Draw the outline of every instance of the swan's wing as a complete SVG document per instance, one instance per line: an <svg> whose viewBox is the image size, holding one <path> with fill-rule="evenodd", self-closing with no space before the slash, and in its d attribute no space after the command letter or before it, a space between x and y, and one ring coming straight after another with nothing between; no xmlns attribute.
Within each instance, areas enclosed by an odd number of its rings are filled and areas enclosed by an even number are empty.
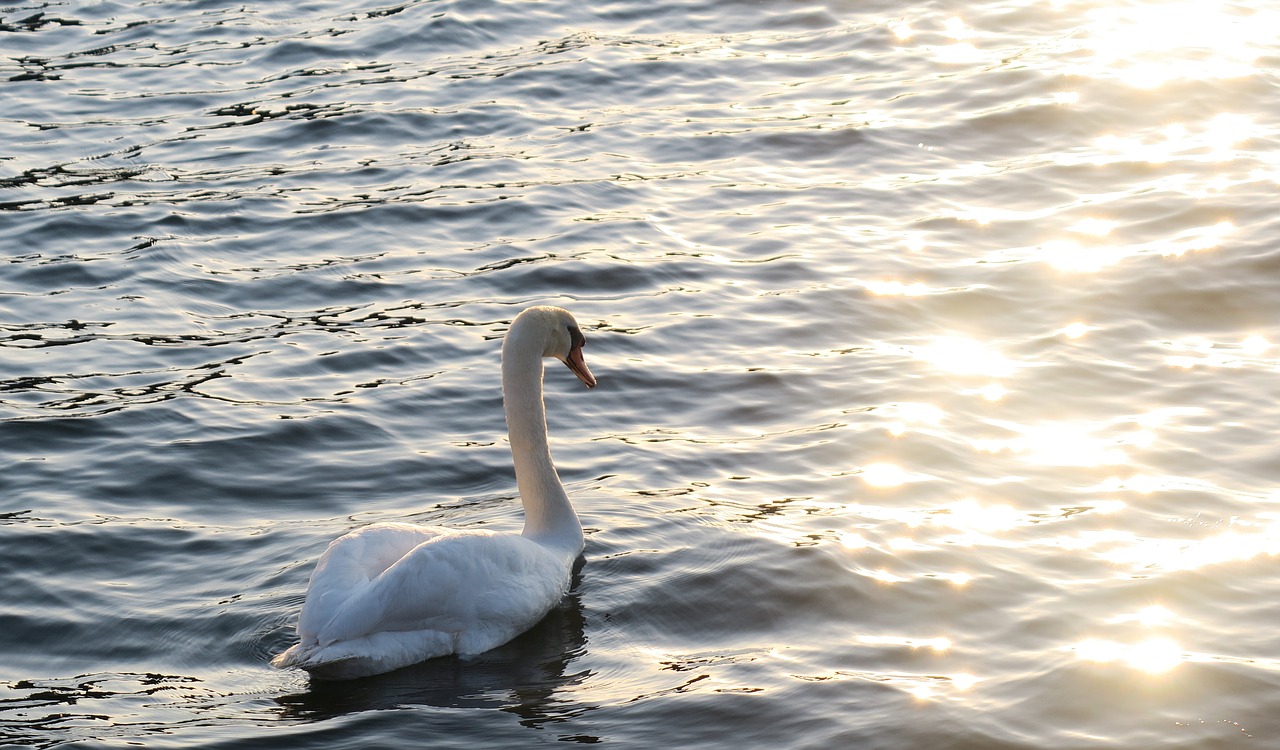
<svg viewBox="0 0 1280 750"><path fill-rule="evenodd" d="M307 593L298 624L299 635L304 639L314 634L331 619L353 592L365 586L420 544L447 532L445 528L396 523L381 523L357 529L333 541L322 555L310 578Z"/></svg>
<svg viewBox="0 0 1280 750"><path fill-rule="evenodd" d="M535 543L517 535L473 532L438 535L418 545L368 584L356 587L315 634L320 646L380 632L434 630L481 641L487 631L511 631L507 638L534 624L568 590L569 572L554 556ZM466 651L466 643L458 643L457 650Z"/></svg>

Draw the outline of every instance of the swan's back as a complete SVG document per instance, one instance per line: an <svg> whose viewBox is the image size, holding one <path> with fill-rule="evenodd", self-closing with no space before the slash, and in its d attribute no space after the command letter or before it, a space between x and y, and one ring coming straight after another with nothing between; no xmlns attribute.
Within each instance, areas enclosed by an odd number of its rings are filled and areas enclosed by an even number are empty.
<svg viewBox="0 0 1280 750"><path fill-rule="evenodd" d="M381 523L351 533L332 542L313 575L299 625L300 643L272 660L277 667L298 666L320 677L344 678L384 672L439 655L481 653L504 643L535 624L569 589L571 564L542 546L519 535Z"/></svg>

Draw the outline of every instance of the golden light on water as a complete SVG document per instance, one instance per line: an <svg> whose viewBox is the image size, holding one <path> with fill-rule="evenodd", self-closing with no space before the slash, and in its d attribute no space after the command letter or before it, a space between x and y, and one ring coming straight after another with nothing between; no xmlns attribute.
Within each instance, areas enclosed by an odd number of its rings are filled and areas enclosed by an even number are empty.
<svg viewBox="0 0 1280 750"><path fill-rule="evenodd" d="M1120 527L1094 529L1046 539L1043 543L1054 548L1092 553L1097 558L1120 568L1119 576L1148 578L1158 571L1197 570L1219 565L1239 565L1280 557L1280 512L1264 512L1252 519L1234 517L1223 523L1225 529L1200 536L1146 536ZM1130 491L1146 494L1168 490L1211 492L1218 490L1213 485L1174 478L1137 475L1129 479L1111 479L1094 489L1099 492ZM1173 614L1160 605L1150 605L1133 614L1120 616L1113 622L1135 622L1149 626L1168 623ZM1091 513L1113 513L1129 507L1120 500L1109 500L1094 504ZM1144 498L1143 505L1152 503Z"/></svg>
<svg viewBox="0 0 1280 750"><path fill-rule="evenodd" d="M1066 414L1023 412L1037 392L1031 378L1011 379L1049 360L1019 359L1001 350L1002 340L950 335L880 349L939 373L967 378L959 393L993 402L955 407L949 403L881 406L882 426L904 451L941 434L944 419L960 423L969 408L982 409L985 426L1008 430L979 433L970 444L981 451L1006 454L1036 471L1124 466L1156 458L1143 453L1164 439L1176 450L1182 443L1178 430L1200 429L1200 423L1166 426L1177 414L1140 414L1113 418L1040 420ZM1061 71L1064 90L1039 93L1018 106L1074 108L1100 91L1086 82L1104 80L1149 90L1180 81L1208 81L1258 75L1261 55L1280 37L1280 11L1252 12L1206 0L1185 0L1095 8L1074 42L1078 53ZM1031 259L1062 273L1098 274L1194 263L1196 254L1226 250L1237 229L1231 213L1187 212L1185 217L1155 224L1124 209L1111 194L1100 192L1071 204L1061 212L1010 202L983 207L954 201L948 217L978 225L987 236L1002 227L1046 226L1048 231L993 254L998 261ZM1263 118L1226 110L1225 99L1198 113L1191 109L1147 120L1139 129L1085 132L1077 146L1048 157L1058 165L1137 175L1139 192L1215 199L1243 182L1280 182L1277 161L1254 166L1258 144L1274 137L1275 126ZM1192 485L1180 478L1136 474L1126 479L1114 477L1088 489L1085 528L1030 543L1089 555L1097 569L1118 566L1117 577L1148 575L1155 569L1186 570L1280 556L1280 520L1231 521L1199 538L1180 524L1175 530L1129 530L1125 518L1097 519L1131 507L1106 493L1128 493L1134 514L1150 512L1165 498L1147 496L1165 491L1224 492L1223 488ZM870 538L854 531L837 533L836 541L856 559L925 558L937 551L939 538L956 545L1013 545L1047 515L1022 498L1013 506L985 498L962 498L918 515L885 513L906 527ZM1148 675L1161 675L1194 658L1169 634L1177 619L1163 604L1140 604L1106 622L1118 630L1067 647L1080 661L1120 665ZM992 57L1001 42L978 18L972 27L961 18L936 15L886 24L900 43L921 43L921 53L945 64L970 64ZM1160 342L1167 366L1280 369L1274 344L1262 333L1242 332L1215 340L1169 336ZM876 298L926 298L898 304L927 305L957 290L931 278L934 288L898 270L855 282ZM968 586L974 577L945 564L925 573L886 570L874 563L858 572L882 583ZM1068 317L1050 324L1051 345L1086 355L1099 330L1119 331L1103 317L1101 326ZM927 464L881 462L866 464L856 472L866 487L891 489L934 477L909 470ZM903 690L920 700L934 700L950 684L963 691L978 681L969 674L903 680ZM948 640L867 636L865 644L946 651ZM929 247L922 232L894 235L899 254L922 253ZM1012 384L1023 397L999 404L1009 393L1002 382Z"/></svg>
<svg viewBox="0 0 1280 750"><path fill-rule="evenodd" d="M1074 322L1061 329L1061 333L1068 338L1073 339L1078 339L1084 336L1088 331L1092 330L1092 327L1082 322Z"/></svg>
<svg viewBox="0 0 1280 750"><path fill-rule="evenodd" d="M944 30L947 35L956 40L961 40L971 38L976 34L975 30L958 17L952 17L947 19L944 25Z"/></svg>
<svg viewBox="0 0 1280 750"><path fill-rule="evenodd" d="M932 700L940 696L938 690L948 685L959 691L967 691L981 680L970 673L958 673L950 675L929 676L926 682L922 682L909 688L908 692L916 699L921 701Z"/></svg>
<svg viewBox="0 0 1280 750"><path fill-rule="evenodd" d="M1005 427L1018 434L1014 437L1006 439L980 439L972 441L976 449L993 453L1008 452L1020 455L1029 463L1057 466L1078 466L1091 467L1124 463L1130 458L1126 447L1148 448L1157 438L1150 430L1142 429L1111 436L1098 435L1103 426L1093 423L1054 422L1029 426L1003 422Z"/></svg>
<svg viewBox="0 0 1280 750"><path fill-rule="evenodd" d="M899 467L886 463L876 463L864 467L862 474L863 481L875 487L894 487L906 483L906 472Z"/></svg>
<svg viewBox="0 0 1280 750"><path fill-rule="evenodd" d="M1169 671L1186 660L1182 649L1177 643L1168 637L1154 636L1132 644L1094 638L1084 640L1070 647L1079 659L1100 663L1122 663L1149 674L1158 674Z"/></svg>
<svg viewBox="0 0 1280 750"><path fill-rule="evenodd" d="M932 525L963 531L989 533L1003 531L1016 527L1024 522L1024 514L1008 505L1000 504L985 505L971 498L964 498L948 506L930 517Z"/></svg>
<svg viewBox="0 0 1280 750"><path fill-rule="evenodd" d="M1176 642L1166 637L1152 637L1130 647L1124 657L1125 662L1142 671L1153 674L1165 672L1182 663L1184 659L1182 650Z"/></svg>
<svg viewBox="0 0 1280 750"><path fill-rule="evenodd" d="M1153 627L1169 625L1174 619L1173 613L1162 605L1154 604L1145 607L1134 613L1117 616L1109 621L1113 624L1137 623L1145 627Z"/></svg>
<svg viewBox="0 0 1280 750"><path fill-rule="evenodd" d="M980 393L985 400L990 401L999 401L1007 394L1007 390L999 383L991 383L981 389Z"/></svg>
<svg viewBox="0 0 1280 750"><path fill-rule="evenodd" d="M1193 570L1213 565L1243 562L1262 557L1274 557L1280 554L1280 520L1266 519L1261 522L1236 521L1233 528L1199 539L1175 538L1134 538L1098 553L1101 558L1111 563L1136 569Z"/></svg>
<svg viewBox="0 0 1280 750"><path fill-rule="evenodd" d="M987 54L971 43L958 41L952 44L944 45L933 48L935 62L958 65L978 63L985 59Z"/></svg>
<svg viewBox="0 0 1280 750"><path fill-rule="evenodd" d="M1038 257L1062 272L1091 273L1100 271L1131 257L1146 255L1154 255L1177 258L1192 252L1198 252L1216 249L1236 228L1230 220L1222 220L1210 225L1186 228L1168 237L1144 243L1088 245L1074 239L1062 238L1046 242L1038 250Z"/></svg>
<svg viewBox="0 0 1280 750"><path fill-rule="evenodd" d="M1090 58L1073 67L1071 73L1095 78L1116 77L1132 87L1150 89L1175 79L1194 80L1230 79L1252 75L1256 70L1256 61L1280 33L1280 14L1271 10L1247 15L1232 13L1227 4L1211 0L1188 0L1183 2L1169 2L1097 8L1087 14L1088 49L1092 51Z"/></svg>
<svg viewBox="0 0 1280 750"><path fill-rule="evenodd" d="M916 358L926 362L943 371L958 375L982 375L990 377L1002 377L1011 374L1016 368L1018 364L1003 356L998 350L986 344L969 338L953 337L940 337L929 344L915 349L914 354Z"/></svg>
<svg viewBox="0 0 1280 750"><path fill-rule="evenodd" d="M1200 337L1189 337L1170 342L1167 347L1178 353L1166 356L1165 361L1169 366L1187 369L1198 367L1242 368L1248 366L1256 366L1269 370L1274 369L1277 363L1272 359L1263 359L1273 345L1264 337L1256 334L1247 336L1237 343L1225 342L1216 342Z"/></svg>
<svg viewBox="0 0 1280 750"><path fill-rule="evenodd" d="M955 218L961 221L970 221L982 226L988 226L994 222L1001 221L1016 221L1030 218L1026 213L1006 208L998 208L990 206L980 206L967 205L958 207L954 214Z"/></svg>
<svg viewBox="0 0 1280 750"><path fill-rule="evenodd" d="M1235 226L1231 221L1223 220L1212 225L1192 228L1179 233L1169 240L1169 247L1161 253L1167 256L1180 256L1190 251L1210 250L1219 246L1224 238L1235 230Z"/></svg>
<svg viewBox="0 0 1280 750"><path fill-rule="evenodd" d="M1071 226L1067 227L1067 231L1085 234L1097 237L1105 237L1116 227L1118 222L1091 217L1083 220Z"/></svg>
<svg viewBox="0 0 1280 750"><path fill-rule="evenodd" d="M1103 165L1120 162L1143 162L1157 165L1172 162L1192 162L1213 163L1229 161L1237 156L1237 146L1253 138L1265 135L1266 131L1247 116L1227 112L1217 114L1204 124L1191 127L1181 123L1173 123L1165 126L1158 135L1134 136L1105 135L1095 139L1092 164Z"/></svg>
<svg viewBox="0 0 1280 750"><path fill-rule="evenodd" d="M942 25L941 33L951 39L951 43L940 45L926 45L925 49L931 53L935 61L946 64L963 64L980 62L988 55L970 40L979 35L977 31L960 18L952 16L946 19Z"/></svg>
<svg viewBox="0 0 1280 750"><path fill-rule="evenodd" d="M869 573L869 576L882 583L895 584L907 582L910 579L895 574L883 569L879 569Z"/></svg>
<svg viewBox="0 0 1280 750"><path fill-rule="evenodd" d="M894 406L892 412L894 419L886 424L886 428L892 436L899 437L908 433L909 431L923 427L937 427L942 421L946 413L939 408L931 404L923 403L902 403Z"/></svg>
<svg viewBox="0 0 1280 750"><path fill-rule="evenodd" d="M1264 353L1270 348L1271 344L1263 337L1258 335L1254 335L1248 337L1241 342L1241 350L1245 353L1251 356L1258 356Z"/></svg>
<svg viewBox="0 0 1280 750"><path fill-rule="evenodd" d="M1059 270L1074 272L1095 272L1112 265L1127 256L1127 249L1107 246L1086 247L1073 240L1061 239L1050 241L1044 245L1042 253L1045 260Z"/></svg>
<svg viewBox="0 0 1280 750"><path fill-rule="evenodd" d="M913 481L917 481L927 478L921 475L915 475L894 464L885 462L876 462L862 467L861 472L862 481L873 487L886 488L897 487Z"/></svg>

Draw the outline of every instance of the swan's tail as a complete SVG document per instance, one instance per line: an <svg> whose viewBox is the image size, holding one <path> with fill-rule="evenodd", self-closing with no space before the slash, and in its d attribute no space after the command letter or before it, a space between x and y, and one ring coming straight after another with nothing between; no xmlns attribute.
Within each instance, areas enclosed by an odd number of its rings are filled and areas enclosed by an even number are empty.
<svg viewBox="0 0 1280 750"><path fill-rule="evenodd" d="M323 646L315 639L308 639L292 646L272 659L271 665L281 669L296 667L307 671L315 679L347 679L377 674L457 651L456 634L433 631L389 631L348 641L332 643Z"/></svg>
<svg viewBox="0 0 1280 750"><path fill-rule="evenodd" d="M351 658L350 654L334 653L335 649L322 647L316 639L305 639L289 648L272 658L271 665L279 669L294 668L299 668L310 671L323 667L332 662Z"/></svg>
<svg viewBox="0 0 1280 750"><path fill-rule="evenodd" d="M270 662L273 667L280 669L299 668L308 672L311 677L319 679L346 679L380 673L417 660L411 659L387 665L382 658L366 656L351 652L348 644L333 644L324 648L315 640L299 642L274 657Z"/></svg>
<svg viewBox="0 0 1280 750"><path fill-rule="evenodd" d="M302 643L298 643L277 655L271 660L270 664L274 667L280 669L288 668L300 665L306 660Z"/></svg>

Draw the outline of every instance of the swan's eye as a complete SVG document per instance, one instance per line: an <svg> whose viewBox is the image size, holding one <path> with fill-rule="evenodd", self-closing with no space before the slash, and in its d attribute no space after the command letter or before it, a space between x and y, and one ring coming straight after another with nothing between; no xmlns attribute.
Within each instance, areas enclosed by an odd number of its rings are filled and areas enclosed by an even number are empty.
<svg viewBox="0 0 1280 750"><path fill-rule="evenodd" d="M576 349L585 346L586 340L580 329L576 326L570 326L568 329L571 341L571 348Z"/></svg>

